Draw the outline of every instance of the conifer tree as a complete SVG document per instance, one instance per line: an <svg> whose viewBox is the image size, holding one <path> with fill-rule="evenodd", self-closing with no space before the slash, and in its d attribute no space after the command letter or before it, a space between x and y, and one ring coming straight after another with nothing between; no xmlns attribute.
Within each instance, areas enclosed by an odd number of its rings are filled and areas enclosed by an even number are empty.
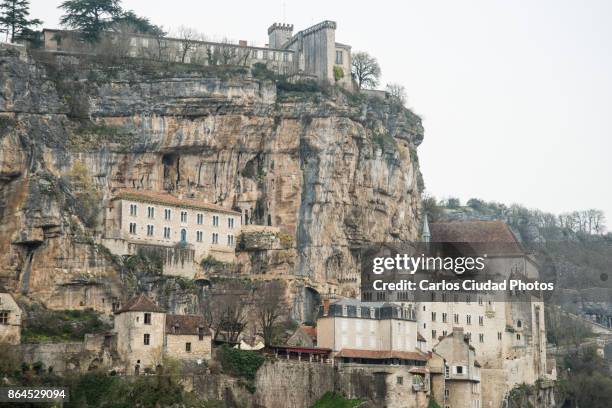
<svg viewBox="0 0 612 408"><path fill-rule="evenodd" d="M81 31L84 39L93 43L98 40L102 31L109 29L112 25L115 19L121 15L122 11L119 0L66 0L58 7L66 11L59 22L63 25Z"/></svg>
<svg viewBox="0 0 612 408"><path fill-rule="evenodd" d="M2 27L2 31L6 33L8 39L12 42L24 36L32 34L32 27L42 24L42 22L38 19L28 19L29 15L29 0L0 0L0 27Z"/></svg>

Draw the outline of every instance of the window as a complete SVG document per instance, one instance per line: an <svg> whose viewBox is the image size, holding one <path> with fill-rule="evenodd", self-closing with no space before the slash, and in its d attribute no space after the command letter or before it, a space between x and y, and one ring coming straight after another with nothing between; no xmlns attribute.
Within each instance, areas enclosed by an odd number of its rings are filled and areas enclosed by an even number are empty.
<svg viewBox="0 0 612 408"><path fill-rule="evenodd" d="M130 204L130 215L133 216L137 216L137 205L135 204Z"/></svg>
<svg viewBox="0 0 612 408"><path fill-rule="evenodd" d="M444 395L445 395L445 399L448 399L450 394L449 393L449 389L447 388L445 388Z"/></svg>
<svg viewBox="0 0 612 408"><path fill-rule="evenodd" d="M191 352L191 344L192 343L188 342L186 343L185 344L185 351L187 352Z"/></svg>
<svg viewBox="0 0 612 408"><path fill-rule="evenodd" d="M228 228L233 229L234 227L234 218L228 218Z"/></svg>
<svg viewBox="0 0 612 408"><path fill-rule="evenodd" d="M153 219L154 217L154 207L149 206L147 209L148 218Z"/></svg>
<svg viewBox="0 0 612 408"><path fill-rule="evenodd" d="M168 226L164 227L164 238L166 239L170 239L171 232L170 227L166 227Z"/></svg>
<svg viewBox="0 0 612 408"><path fill-rule="evenodd" d="M149 325L151 324L151 313L144 313L144 324Z"/></svg>
<svg viewBox="0 0 612 408"><path fill-rule="evenodd" d="M233 246L234 244L234 236L232 235L228 235L227 238L227 245L229 246Z"/></svg>
<svg viewBox="0 0 612 408"><path fill-rule="evenodd" d="M450 367L447 365L445 365L445 372L444 370L445 377L446 379L450 378Z"/></svg>
<svg viewBox="0 0 612 408"><path fill-rule="evenodd" d="M196 241L198 242L202 242L203 240L203 232L201 231L196 231Z"/></svg>
<svg viewBox="0 0 612 408"><path fill-rule="evenodd" d="M522 327L522 322L523 321L519 320L517 322L517 327L520 328Z"/></svg>
<svg viewBox="0 0 612 408"><path fill-rule="evenodd" d="M129 230L130 234L136 234L136 232L137 228L136 223L131 222L130 224L129 222Z"/></svg>
<svg viewBox="0 0 612 408"><path fill-rule="evenodd" d="M483 316L479 316L479 325L482 326L484 325L484 318Z"/></svg>
<svg viewBox="0 0 612 408"><path fill-rule="evenodd" d="M463 366L457 366L455 367L456 371L456 374L461 375L463 374Z"/></svg>
<svg viewBox="0 0 612 408"><path fill-rule="evenodd" d="M171 218L171 210L169 209L165 209L164 212L164 219L166 220L170 220Z"/></svg>
<svg viewBox="0 0 612 408"><path fill-rule="evenodd" d="M154 226L152 225L147 225L147 236L153 236L154 234Z"/></svg>
<svg viewBox="0 0 612 408"><path fill-rule="evenodd" d="M212 225L215 226L219 226L219 217L218 215L214 215L212 218Z"/></svg>
<svg viewBox="0 0 612 408"><path fill-rule="evenodd" d="M8 325L8 320L9 314L7 311L4 311L0 312L0 324L4 325Z"/></svg>
<svg viewBox="0 0 612 408"><path fill-rule="evenodd" d="M471 315L466 315L466 323L467 325L471 325Z"/></svg>
<svg viewBox="0 0 612 408"><path fill-rule="evenodd" d="M288 55L287 53L283 53L283 61L286 62L288 61Z"/></svg>
<svg viewBox="0 0 612 408"><path fill-rule="evenodd" d="M459 322L459 316L458 314L454 314L454 323L458 324Z"/></svg>
<svg viewBox="0 0 612 408"><path fill-rule="evenodd" d="M347 316L348 312L348 308L347 305L342 305L342 316Z"/></svg>
<svg viewBox="0 0 612 408"><path fill-rule="evenodd" d="M212 244L218 244L218 233L213 233L212 236Z"/></svg>
<svg viewBox="0 0 612 408"><path fill-rule="evenodd" d="M432 330L432 339L436 339L436 330Z"/></svg>
<svg viewBox="0 0 612 408"><path fill-rule="evenodd" d="M500 332L498 332L497 335L498 340L502 340L502 333Z"/></svg>
<svg viewBox="0 0 612 408"><path fill-rule="evenodd" d="M516 337L517 340L521 340L521 335L519 334L517 334Z"/></svg>
<svg viewBox="0 0 612 408"><path fill-rule="evenodd" d="M480 333L482 334L479 334L479 341L480 343L484 343L484 334Z"/></svg>
<svg viewBox="0 0 612 408"><path fill-rule="evenodd" d="M198 337L199 341L202 341L204 338L204 329L201 327L199 327L198 330Z"/></svg>
<svg viewBox="0 0 612 408"><path fill-rule="evenodd" d="M483 302L482 297L478 297L478 303L479 305L483 305Z"/></svg>
<svg viewBox="0 0 612 408"><path fill-rule="evenodd" d="M181 211L180 220L182 223L186 223L187 221L187 212L185 211Z"/></svg>
<svg viewBox="0 0 612 408"><path fill-rule="evenodd" d="M442 334L445 338L447 335L447 331L445 330L443 330Z"/></svg>
<svg viewBox="0 0 612 408"><path fill-rule="evenodd" d="M447 321L447 313L442 313L442 320L445 324Z"/></svg>
<svg viewBox="0 0 612 408"><path fill-rule="evenodd" d="M150 334L146 333L144 334L143 343L145 345L150 345Z"/></svg>
<svg viewBox="0 0 612 408"><path fill-rule="evenodd" d="M181 242L187 242L187 233L186 229L182 228L184 229L181 229Z"/></svg>
<svg viewBox="0 0 612 408"><path fill-rule="evenodd" d="M466 298L466 304L470 304L471 300L471 299L470 295L467 295Z"/></svg>
<svg viewBox="0 0 612 408"><path fill-rule="evenodd" d="M197 221L198 226L203 224L204 215L200 213L198 213L196 217Z"/></svg>
<svg viewBox="0 0 612 408"><path fill-rule="evenodd" d="M263 59L266 60L268 59L268 52L269 51L265 50L263 52Z"/></svg>
<svg viewBox="0 0 612 408"><path fill-rule="evenodd" d="M432 292L431 295L431 300L432 302L436 300L436 296L435 292Z"/></svg>
<svg viewBox="0 0 612 408"><path fill-rule="evenodd" d="M398 385L402 385L403 383L403 378L402 376L398 376L396 379Z"/></svg>
<svg viewBox="0 0 612 408"><path fill-rule="evenodd" d="M370 310L370 318L374 319L375 317L375 308L371 307Z"/></svg>
<svg viewBox="0 0 612 408"><path fill-rule="evenodd" d="M336 64L341 65L343 64L343 52L341 51L336 51Z"/></svg>
<svg viewBox="0 0 612 408"><path fill-rule="evenodd" d="M432 312L431 314L431 318L434 323L436 320L436 312Z"/></svg>

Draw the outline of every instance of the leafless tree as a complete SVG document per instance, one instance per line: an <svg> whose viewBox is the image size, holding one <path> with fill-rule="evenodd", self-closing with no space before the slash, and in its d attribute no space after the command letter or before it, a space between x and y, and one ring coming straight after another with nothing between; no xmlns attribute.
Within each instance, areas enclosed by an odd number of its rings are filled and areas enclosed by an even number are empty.
<svg viewBox="0 0 612 408"><path fill-rule="evenodd" d="M203 305L202 310L205 319L214 333L214 340L218 339L221 333L226 334L226 340L233 343L237 341L247 325L248 319L247 307L249 303L249 291L241 281L230 281L212 290L208 295Z"/></svg>
<svg viewBox="0 0 612 408"><path fill-rule="evenodd" d="M375 58L364 52L358 52L352 55L352 76L357 83L358 89L367 88L373 88L377 86L381 73L380 66Z"/></svg>
<svg viewBox="0 0 612 408"><path fill-rule="evenodd" d="M392 99L397 101L401 103L403 106L406 102L406 91L404 86L400 84L394 83L390 83L386 85L386 90L389 94Z"/></svg>
<svg viewBox="0 0 612 408"><path fill-rule="evenodd" d="M268 282L260 282L255 289L254 294L253 310L255 319L259 325L265 345L270 345L273 339L274 329L277 323L287 316L288 306L285 299L285 284L281 281L276 280Z"/></svg>
<svg viewBox="0 0 612 408"><path fill-rule="evenodd" d="M178 30L178 37L181 41L180 48L180 54L181 62L184 63L187 57L188 53L196 49L199 42L203 40L203 36L195 29L188 27L184 26L180 26Z"/></svg>

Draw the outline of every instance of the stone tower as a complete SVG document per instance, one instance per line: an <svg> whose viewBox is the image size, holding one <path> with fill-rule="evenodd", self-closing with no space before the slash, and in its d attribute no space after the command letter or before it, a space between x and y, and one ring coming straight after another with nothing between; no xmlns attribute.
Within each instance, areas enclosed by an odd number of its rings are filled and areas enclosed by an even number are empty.
<svg viewBox="0 0 612 408"><path fill-rule="evenodd" d="M292 37L293 29L293 25L289 24L275 23L268 28L269 43L268 48L279 49Z"/></svg>

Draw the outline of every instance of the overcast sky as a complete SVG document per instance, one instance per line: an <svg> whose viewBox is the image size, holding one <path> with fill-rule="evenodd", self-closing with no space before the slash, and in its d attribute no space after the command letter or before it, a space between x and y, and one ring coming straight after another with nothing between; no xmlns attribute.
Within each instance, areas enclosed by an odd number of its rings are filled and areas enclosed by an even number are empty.
<svg viewBox="0 0 612 408"><path fill-rule="evenodd" d="M605 210L612 226L612 57L612 1L520 0L496 1L489 0L337 1L266 1L123 0L123 7L150 18L152 22L170 29L181 25L192 26L213 39L226 37L262 45L267 42L267 27L274 22L291 22L297 31L327 18L338 23L336 40L376 56L383 71L382 84L397 82L406 86L409 107L423 117L426 138L418 151L428 193L441 197L456 196L464 200L475 197L507 203L516 203L557 213L576 209L599 208ZM60 0L32 0L32 17L43 19L45 27L56 27L61 13L56 7Z"/></svg>

